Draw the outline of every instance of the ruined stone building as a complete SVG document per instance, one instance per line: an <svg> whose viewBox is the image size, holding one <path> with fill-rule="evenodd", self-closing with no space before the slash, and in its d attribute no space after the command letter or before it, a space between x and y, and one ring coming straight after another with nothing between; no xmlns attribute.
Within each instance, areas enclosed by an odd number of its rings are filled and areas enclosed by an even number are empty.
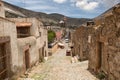
<svg viewBox="0 0 120 80"><path fill-rule="evenodd" d="M120 55L120 14L119 16L120 12L120 5L117 5L117 6L113 8L113 9L110 13L105 15L103 19L102 17L102 20L98 19L99 20L94 22L96 22L94 34L92 36L92 43L90 45L91 50L90 48L89 66L89 70L90 69L96 73L100 73L101 71L105 74L106 78L106 79L111 80L119 80L120 74L120 57L119 59Z"/></svg>
<svg viewBox="0 0 120 80"><path fill-rule="evenodd" d="M0 80L7 79L5 78L11 79L9 78L15 79L22 74L23 74L28 70L33 67L36 63L43 61L44 56L45 57L48 57L47 43L47 31L44 27L42 23L39 19L33 18L5 18L5 15L2 15L2 13L4 14L3 4L2 6L1 4L0 9L0 28Z"/></svg>
<svg viewBox="0 0 120 80"><path fill-rule="evenodd" d="M75 54L79 54L80 58L83 57L84 51L86 51L88 56L89 63L88 68L91 72L97 74L95 75L100 75L99 77L105 78L105 80L120 80L120 5L118 5L113 8L112 8L111 12L110 12L106 14L102 17L94 20L95 24L94 24L88 29L84 28L86 27L81 27L74 32L73 37L73 42L74 46L73 51L74 49ZM80 46L80 45L82 45L81 49Z"/></svg>
<svg viewBox="0 0 120 80"><path fill-rule="evenodd" d="M78 56L80 60L80 61L87 60L88 60L89 50L89 46L91 35L90 37L91 33L90 35L91 31L92 28L87 26L88 27L84 26L82 26L77 29L76 30L72 35L72 43L74 46L72 50L73 56Z"/></svg>

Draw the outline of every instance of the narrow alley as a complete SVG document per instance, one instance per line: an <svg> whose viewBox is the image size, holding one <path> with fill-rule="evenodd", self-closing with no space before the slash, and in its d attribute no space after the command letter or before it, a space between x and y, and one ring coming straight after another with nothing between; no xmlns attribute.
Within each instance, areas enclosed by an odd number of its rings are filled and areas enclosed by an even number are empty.
<svg viewBox="0 0 120 80"><path fill-rule="evenodd" d="M120 80L120 0L63 0L0 0L0 80Z"/></svg>
<svg viewBox="0 0 120 80"><path fill-rule="evenodd" d="M46 62L39 65L35 67L33 67L33 68L30 72L28 77L30 78L22 79L19 80L99 80L93 76L87 69L88 65L88 61L79 62L75 63L71 63L71 57L66 56L66 52L65 54L67 48L67 44L66 43L66 48L64 49L60 49L55 53L54 54L54 55L49 58L47 62L46 60Z"/></svg>

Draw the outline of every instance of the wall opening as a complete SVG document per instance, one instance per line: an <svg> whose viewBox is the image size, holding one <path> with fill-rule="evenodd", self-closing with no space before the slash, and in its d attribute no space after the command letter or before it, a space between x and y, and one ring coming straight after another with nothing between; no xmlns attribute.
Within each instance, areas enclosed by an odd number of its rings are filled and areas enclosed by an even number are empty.
<svg viewBox="0 0 120 80"><path fill-rule="evenodd" d="M43 60L42 49L40 47L39 52L39 61L42 62Z"/></svg>
<svg viewBox="0 0 120 80"><path fill-rule="evenodd" d="M42 47L42 56L45 57L44 51L44 47Z"/></svg>
<svg viewBox="0 0 120 80"><path fill-rule="evenodd" d="M30 35L30 27L17 27L17 37L20 38L29 37Z"/></svg>
<svg viewBox="0 0 120 80"><path fill-rule="evenodd" d="M9 77L10 65L10 48L9 50L10 46L10 45L8 41L9 41L9 38L5 37L0 37L0 80L4 80L4 79Z"/></svg>
<svg viewBox="0 0 120 80"><path fill-rule="evenodd" d="M30 55L29 50L28 48L25 52L25 66L26 70L30 68L30 58L29 53Z"/></svg>
<svg viewBox="0 0 120 80"><path fill-rule="evenodd" d="M16 22L17 32L17 37L20 38L29 37L30 35L30 28L32 25L32 23L30 22L18 22L17 24Z"/></svg>
<svg viewBox="0 0 120 80"><path fill-rule="evenodd" d="M97 63L97 68L100 69L102 65L102 56L103 44L102 42L98 42L98 44L97 48L98 46L97 51L97 60L98 58Z"/></svg>

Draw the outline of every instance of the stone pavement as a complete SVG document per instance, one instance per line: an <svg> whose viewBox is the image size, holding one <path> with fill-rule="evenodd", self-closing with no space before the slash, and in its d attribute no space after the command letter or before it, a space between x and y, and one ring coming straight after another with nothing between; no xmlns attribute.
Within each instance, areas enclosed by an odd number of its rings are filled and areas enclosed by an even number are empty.
<svg viewBox="0 0 120 80"><path fill-rule="evenodd" d="M22 80L99 80L93 76L87 69L88 65L88 61L79 62L75 63L71 63L71 57L66 56L66 49L59 49L56 53L52 54L54 55L52 56L48 59L49 60L43 63L39 63L41 64L37 66L33 68L33 69L29 74L29 78L27 79L19 79Z"/></svg>

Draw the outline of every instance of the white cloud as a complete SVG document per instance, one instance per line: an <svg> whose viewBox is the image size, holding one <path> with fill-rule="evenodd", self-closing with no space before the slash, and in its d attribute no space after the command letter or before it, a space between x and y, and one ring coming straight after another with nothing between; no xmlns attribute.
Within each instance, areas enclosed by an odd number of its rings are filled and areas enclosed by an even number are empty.
<svg viewBox="0 0 120 80"><path fill-rule="evenodd" d="M86 10L88 11L93 10L97 8L99 4L98 2L94 2L94 1L91 2L87 0L77 0L75 4L76 6L77 7L81 9Z"/></svg>
<svg viewBox="0 0 120 80"><path fill-rule="evenodd" d="M56 8L51 6L43 5L36 5L34 6L28 6L24 7L27 9L36 10L55 10Z"/></svg>
<svg viewBox="0 0 120 80"><path fill-rule="evenodd" d="M75 4L75 6L83 10L90 11L91 10L95 10L97 7L102 6L107 9L108 9L114 6L115 4L120 3L120 0L70 0L70 1L72 5Z"/></svg>
<svg viewBox="0 0 120 80"><path fill-rule="evenodd" d="M63 3L67 1L68 0L53 0L54 2L59 3Z"/></svg>

